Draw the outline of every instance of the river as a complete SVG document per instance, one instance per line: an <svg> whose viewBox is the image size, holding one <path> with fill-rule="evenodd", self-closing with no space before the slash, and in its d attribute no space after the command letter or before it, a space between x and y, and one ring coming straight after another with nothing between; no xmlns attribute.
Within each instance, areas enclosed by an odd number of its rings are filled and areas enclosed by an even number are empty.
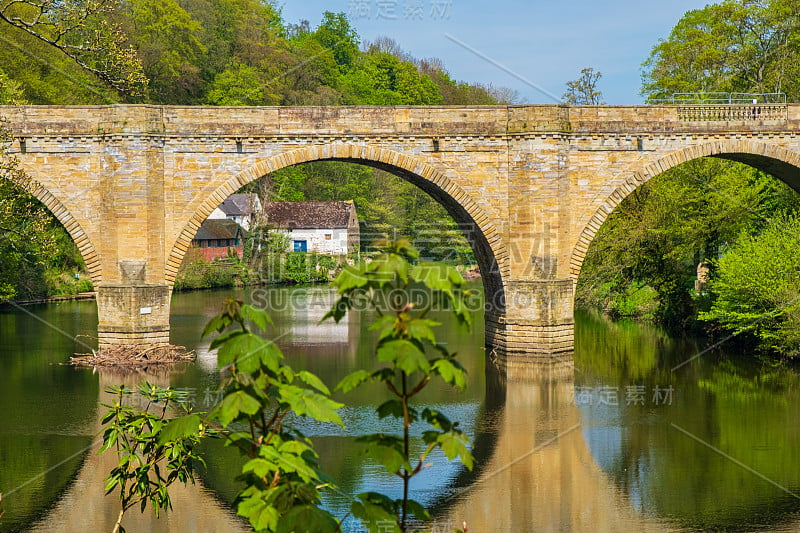
<svg viewBox="0 0 800 533"><path fill-rule="evenodd" d="M470 531L798 531L800 527L800 383L797 371L775 366L726 345L706 350L703 341L669 336L657 328L631 322L611 322L587 313L577 312L575 365L507 381L486 364L481 313L476 311L474 330L466 333L446 316L438 334L458 353L469 374L466 393L432 386L423 399L458 421L473 440L476 468L471 472L438 456L412 487L412 496L434 510L433 532L466 522ZM92 371L63 365L73 352L86 351L97 323L94 302L67 302L0 311L0 490L3 494L0 531L109 531L117 513L116 495L104 496L102 480L113 465L113 454L97 454L104 388L117 382L132 385L142 378L188 391L201 411L216 401L216 360L199 334L228 291L208 291L174 295L172 307L172 342L197 350L197 362L155 372ZM276 325L273 334L293 367L313 370L331 386L355 368L372 367L370 315L354 314L342 322L317 324L333 298L329 287L300 287L238 292L240 297L269 305ZM337 482L339 490L326 496L327 507L343 517L353 494L375 489L399 495L397 480L381 474L381 469L360 459L353 436L391 427L375 420L372 409L382 401L378 387L336 397L348 404L341 413L348 429L308 424L302 429L313 438L324 470ZM129 531L246 531L228 504L236 492L237 455L214 443L205 447L208 465L194 486L174 489L174 510L158 519L132 509L124 522ZM361 532L359 525L347 520L344 531Z"/></svg>

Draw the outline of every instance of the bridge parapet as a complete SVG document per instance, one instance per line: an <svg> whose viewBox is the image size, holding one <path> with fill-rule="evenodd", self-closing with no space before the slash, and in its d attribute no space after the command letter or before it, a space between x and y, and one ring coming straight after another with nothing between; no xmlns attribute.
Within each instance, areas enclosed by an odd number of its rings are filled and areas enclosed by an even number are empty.
<svg viewBox="0 0 800 533"><path fill-rule="evenodd" d="M709 121L738 122L765 121L776 121L784 125L788 119L788 110L786 104L738 104L734 105L682 105L677 108L678 120L689 122L705 122Z"/></svg>
<svg viewBox="0 0 800 533"><path fill-rule="evenodd" d="M800 127L800 104L759 104L707 105L576 106L554 105L386 107L349 106L327 107L198 107L135 105L84 106L0 106L0 115L6 119L19 137L80 137L154 134L166 137L190 137L205 136L235 138L260 137L308 137L310 133L321 139L429 137L498 137L526 135L589 133L647 134L714 131L747 132L772 131Z"/></svg>

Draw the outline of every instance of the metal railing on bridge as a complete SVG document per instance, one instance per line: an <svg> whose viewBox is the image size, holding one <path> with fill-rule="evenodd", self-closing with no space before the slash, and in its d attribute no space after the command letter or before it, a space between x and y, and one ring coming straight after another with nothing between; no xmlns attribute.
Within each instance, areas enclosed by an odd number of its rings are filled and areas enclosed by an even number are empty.
<svg viewBox="0 0 800 533"><path fill-rule="evenodd" d="M787 98L785 93L735 93L709 92L707 93L674 93L671 98L661 99L651 99L647 103L657 105L673 105L678 107L677 111L679 120L693 122L726 121L746 121L787 120Z"/></svg>
<svg viewBox="0 0 800 533"><path fill-rule="evenodd" d="M670 98L655 99L651 99L646 103L657 105L661 104L674 105L716 105L767 104L787 104L787 97L785 93L746 93L724 92L699 92L697 93L674 93Z"/></svg>

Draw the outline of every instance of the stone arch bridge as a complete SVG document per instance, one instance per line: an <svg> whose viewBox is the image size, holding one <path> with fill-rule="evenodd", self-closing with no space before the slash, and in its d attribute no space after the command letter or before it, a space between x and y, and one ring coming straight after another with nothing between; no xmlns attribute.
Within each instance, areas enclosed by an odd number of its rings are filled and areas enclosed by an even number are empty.
<svg viewBox="0 0 800 533"><path fill-rule="evenodd" d="M83 255L98 293L100 344L168 342L170 297L176 273L198 227L215 206L242 186L280 168L316 160L352 161L385 169L417 185L441 203L464 229L479 260L487 293L487 340L506 365L570 356L573 345L573 293L586 251L602 222L620 201L648 179L691 159L710 156L744 162L771 173L800 190L800 105L583 107L551 106L433 107L276 107L250 108L170 107L139 105L59 107L49 106L0 107L0 115L16 137L7 154L17 158L31 180L28 187L66 227Z"/></svg>

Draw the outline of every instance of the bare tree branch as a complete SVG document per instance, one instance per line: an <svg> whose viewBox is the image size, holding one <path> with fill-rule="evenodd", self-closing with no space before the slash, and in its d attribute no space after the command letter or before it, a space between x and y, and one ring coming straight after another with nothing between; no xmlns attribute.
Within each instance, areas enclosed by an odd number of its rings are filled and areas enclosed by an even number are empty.
<svg viewBox="0 0 800 533"><path fill-rule="evenodd" d="M117 5L117 0L68 0L57 2L50 0L0 0L0 20L31 35L64 53L84 69L92 73L118 91L133 96L141 95L147 82L140 60L134 48L125 44L126 39L119 26L110 22L108 17Z"/></svg>

